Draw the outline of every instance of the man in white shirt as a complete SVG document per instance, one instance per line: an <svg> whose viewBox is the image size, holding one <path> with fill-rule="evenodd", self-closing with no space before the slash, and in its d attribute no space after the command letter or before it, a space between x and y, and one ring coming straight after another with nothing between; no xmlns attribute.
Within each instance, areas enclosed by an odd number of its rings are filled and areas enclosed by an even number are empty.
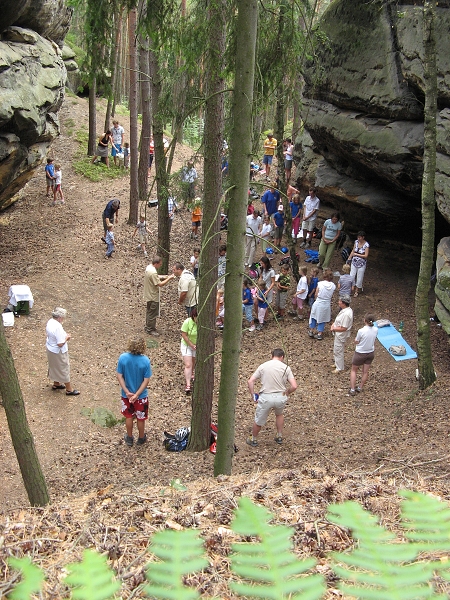
<svg viewBox="0 0 450 600"><path fill-rule="evenodd" d="M250 266L253 262L254 255L258 241L258 236L260 232L262 222L259 211L255 210L252 214L247 216L246 221L246 243L245 262L245 266Z"/></svg>
<svg viewBox="0 0 450 600"><path fill-rule="evenodd" d="M124 136L124 129L117 120L113 120L113 126L111 132L113 140L113 145L112 149L111 154L114 160L114 164L117 165L117 154L122 153L122 149Z"/></svg>
<svg viewBox="0 0 450 600"><path fill-rule="evenodd" d="M179 295L178 304L185 306L188 317L189 317L193 308L196 308L197 304L197 281L192 272L184 268L184 266L178 262L173 267L173 272L175 276L179 278L178 287L178 291Z"/></svg>
<svg viewBox="0 0 450 600"><path fill-rule="evenodd" d="M304 203L302 228L303 242L300 246L300 248L309 248L311 245L311 241L316 220L320 205L320 200L316 195L316 191L313 187L309 189L309 194L306 198Z"/></svg>
<svg viewBox="0 0 450 600"><path fill-rule="evenodd" d="M336 374L343 372L344 368L344 348L346 340L349 338L351 328L353 324L353 312L350 306L350 295L341 295L338 303L341 310L338 314L334 322L330 328L334 335L334 357L335 367L332 372Z"/></svg>

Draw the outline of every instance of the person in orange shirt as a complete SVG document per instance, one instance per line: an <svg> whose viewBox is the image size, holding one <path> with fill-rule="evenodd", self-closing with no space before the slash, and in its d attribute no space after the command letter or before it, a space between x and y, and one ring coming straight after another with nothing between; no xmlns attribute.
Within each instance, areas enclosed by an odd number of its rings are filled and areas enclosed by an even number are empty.
<svg viewBox="0 0 450 600"><path fill-rule="evenodd" d="M277 140L273 137L273 133L269 132L268 136L264 142L264 150L263 163L265 167L266 177L268 180L270 172L270 167L272 163L275 152L277 145Z"/></svg>
<svg viewBox="0 0 450 600"><path fill-rule="evenodd" d="M198 196L194 202L194 208L192 214L192 226L191 239L198 239L198 229L201 224L202 215L201 200Z"/></svg>

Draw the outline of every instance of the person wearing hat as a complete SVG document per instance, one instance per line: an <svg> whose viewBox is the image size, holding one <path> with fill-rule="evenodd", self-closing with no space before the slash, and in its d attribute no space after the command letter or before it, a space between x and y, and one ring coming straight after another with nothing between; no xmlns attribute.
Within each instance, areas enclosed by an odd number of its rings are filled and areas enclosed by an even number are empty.
<svg viewBox="0 0 450 600"><path fill-rule="evenodd" d="M334 335L334 368L332 372L336 374L340 373L344 371L344 348L346 340L349 338L351 329L353 322L353 312L350 306L350 294L340 295L338 303L341 310L338 314L334 322L330 328Z"/></svg>
<svg viewBox="0 0 450 600"><path fill-rule="evenodd" d="M105 242L105 238L108 230L108 224L114 224L114 217L116 225L118 222L118 212L120 208L120 200L116 198L108 202L102 214L102 218L104 231L104 238L103 236L101 240Z"/></svg>
<svg viewBox="0 0 450 600"><path fill-rule="evenodd" d="M266 178L269 179L270 171L270 166L271 166L277 145L277 140L273 137L273 133L269 131L268 136L264 142L264 150L263 163L265 167Z"/></svg>
<svg viewBox="0 0 450 600"><path fill-rule="evenodd" d="M280 203L276 212L273 217L275 225L274 240L274 244L277 248L281 248L281 242L284 230L284 226L285 222L284 217L284 209L283 204Z"/></svg>

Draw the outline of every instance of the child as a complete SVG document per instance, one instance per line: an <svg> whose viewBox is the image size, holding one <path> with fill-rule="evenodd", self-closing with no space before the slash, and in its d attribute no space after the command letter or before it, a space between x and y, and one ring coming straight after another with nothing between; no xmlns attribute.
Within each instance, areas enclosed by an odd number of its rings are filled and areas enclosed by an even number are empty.
<svg viewBox="0 0 450 600"><path fill-rule="evenodd" d="M146 245L148 242L148 238L147 234L152 232L148 230L145 219L145 216L141 214L140 219L137 224L134 232L133 237L136 235L136 232L139 232L139 240L138 249L143 249L144 257L148 256L146 249Z"/></svg>
<svg viewBox="0 0 450 600"><path fill-rule="evenodd" d="M284 319L287 300L288 290L290 286L289 266L284 264L281 268L281 273L279 276L277 283L277 288L278 292L277 294L276 305L278 309L276 316L277 320Z"/></svg>
<svg viewBox="0 0 450 600"><path fill-rule="evenodd" d="M123 153L124 159L124 166L127 170L129 168L130 154L129 143L125 142L127 143L124 143Z"/></svg>
<svg viewBox="0 0 450 600"><path fill-rule="evenodd" d="M268 246L268 242L270 241L270 235L272 230L272 226L270 221L270 217L266 216L264 219L260 234L261 240L261 249L264 254Z"/></svg>
<svg viewBox="0 0 450 600"><path fill-rule="evenodd" d="M193 255L190 260L190 261L195 279L197 279L198 275L199 268L199 264L200 248L197 247L193 249Z"/></svg>
<svg viewBox="0 0 450 600"><path fill-rule="evenodd" d="M303 301L307 298L308 294L307 266L302 266L299 270L301 275L297 286L297 290L292 300L292 302L296 310L294 310L295 318L302 320L304 319L303 310Z"/></svg>
<svg viewBox="0 0 450 600"><path fill-rule="evenodd" d="M276 246L279 248L281 247L281 242L284 229L284 208L282 203L278 207L278 212L274 213L273 217L275 225L274 244Z"/></svg>
<svg viewBox="0 0 450 600"><path fill-rule="evenodd" d="M223 329L224 313L224 290L221 286L217 291L216 300L216 325L219 329Z"/></svg>
<svg viewBox="0 0 450 600"><path fill-rule="evenodd" d="M198 229L201 224L202 213L201 204L201 199L197 197L194 203L194 208L192 214L192 226L191 239L198 239Z"/></svg>
<svg viewBox="0 0 450 600"><path fill-rule="evenodd" d="M226 255L227 247L225 243L219 246L218 270L218 288L223 288L224 286L226 270Z"/></svg>
<svg viewBox="0 0 450 600"><path fill-rule="evenodd" d="M266 295L266 284L263 280L259 284L259 289L257 290L258 310L258 324L256 327L256 331L261 331L263 328L265 316L268 306Z"/></svg>
<svg viewBox="0 0 450 600"><path fill-rule="evenodd" d="M314 304L315 298L315 293L318 283L319 268L313 268L311 274L311 278L309 283L308 292L308 304L310 308Z"/></svg>
<svg viewBox="0 0 450 600"><path fill-rule="evenodd" d="M107 231L105 239L107 246L107 250L104 258L108 258L112 257L112 254L115 250L115 241L113 229L113 224L111 223L107 225Z"/></svg>
<svg viewBox="0 0 450 600"><path fill-rule="evenodd" d="M246 320L250 325L249 330L251 332L255 331L255 325L253 321L252 310L253 312L253 299L250 287L250 283L248 279L244 277L243 284L242 300L243 306L243 312L245 316Z"/></svg>
<svg viewBox="0 0 450 600"><path fill-rule="evenodd" d="M54 194L55 178L53 160L52 158L48 158L46 168L45 166L46 182L47 186L46 195L47 198L50 197L50 188L52 192L52 196Z"/></svg>
<svg viewBox="0 0 450 600"><path fill-rule="evenodd" d="M342 273L343 273L340 277L338 282L338 286L339 296L347 295L352 296L354 288L354 279L351 277L350 272L351 268L349 264L344 264L342 268Z"/></svg>
<svg viewBox="0 0 450 600"><path fill-rule="evenodd" d="M64 204L64 198L61 185L62 179L62 174L61 167L58 163L55 166L55 177L54 196L53 205L56 205L56 198L58 193L59 193L60 199L59 203Z"/></svg>

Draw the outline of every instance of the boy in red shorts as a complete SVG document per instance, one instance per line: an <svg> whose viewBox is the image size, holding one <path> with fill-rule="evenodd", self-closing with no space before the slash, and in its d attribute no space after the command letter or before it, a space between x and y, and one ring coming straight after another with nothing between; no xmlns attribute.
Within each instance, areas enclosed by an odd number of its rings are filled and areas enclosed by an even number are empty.
<svg viewBox="0 0 450 600"><path fill-rule="evenodd" d="M126 444L131 447L134 443L133 432L133 421L135 418L137 422L138 436L137 445L141 445L145 443L147 437L145 433L145 422L148 417L148 397L147 386L152 373L150 361L148 357L144 355L146 348L146 344L144 338L129 341L127 352L120 355L117 367L117 377L122 390L122 407L121 411L126 421L126 433L124 437Z"/></svg>

